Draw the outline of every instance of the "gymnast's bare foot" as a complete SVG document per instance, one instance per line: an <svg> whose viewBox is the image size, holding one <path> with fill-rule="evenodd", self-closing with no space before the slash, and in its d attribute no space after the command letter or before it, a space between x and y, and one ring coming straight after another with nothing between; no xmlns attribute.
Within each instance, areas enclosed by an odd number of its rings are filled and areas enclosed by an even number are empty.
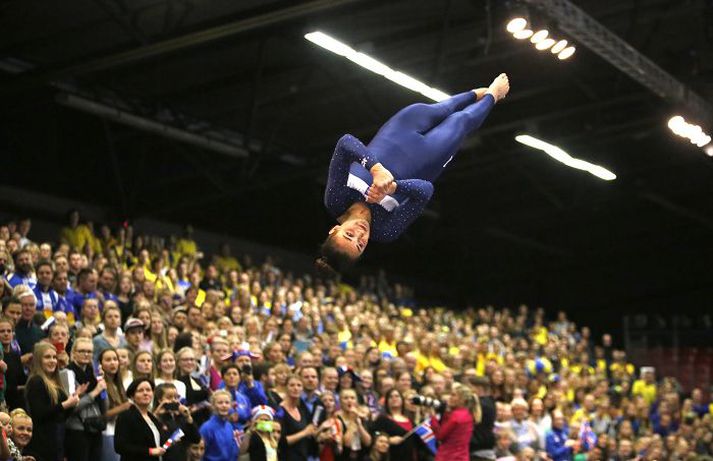
<svg viewBox="0 0 713 461"><path fill-rule="evenodd" d="M488 88L486 87L482 87L484 88L479 88L472 90L476 96L476 101L477 101L481 100L483 96L487 93Z"/></svg>
<svg viewBox="0 0 713 461"><path fill-rule="evenodd" d="M496 77L487 90L487 93L491 94L494 98L496 103L503 99L508 93L510 88L508 79L507 74L503 73Z"/></svg>

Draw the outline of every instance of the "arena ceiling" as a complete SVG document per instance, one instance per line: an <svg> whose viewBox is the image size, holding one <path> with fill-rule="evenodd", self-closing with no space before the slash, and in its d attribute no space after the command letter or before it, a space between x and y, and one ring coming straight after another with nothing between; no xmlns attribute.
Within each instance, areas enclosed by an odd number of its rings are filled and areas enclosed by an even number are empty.
<svg viewBox="0 0 713 461"><path fill-rule="evenodd" d="M422 281L422 286L445 283L458 299L505 304L523 301L557 307L579 308L580 312L697 309L709 306L713 226L713 160L668 132L666 121L677 110L582 46L570 62L561 62L509 37L504 30L507 2L492 0L338 0L330 1L188 0L59 0L39 2L0 2L0 65L2 182L106 207L117 220L150 216L225 232L235 236L304 252L313 252L332 223L321 204L326 170L335 141L347 131L368 142L382 122L402 106L423 99L310 44L302 36L311 30L323 30L449 93L487 84L501 71L510 74L512 93L492 114L478 136L472 137L438 184L428 212L394 245L371 245L362 268L381 267ZM708 0L579 0L576 4L709 101L713 92L713 3ZM70 94L196 134L241 140L245 150L227 155L130 127L66 105ZM518 132L535 133L568 149L572 154L614 170L619 178L610 183L568 168L512 141Z"/></svg>

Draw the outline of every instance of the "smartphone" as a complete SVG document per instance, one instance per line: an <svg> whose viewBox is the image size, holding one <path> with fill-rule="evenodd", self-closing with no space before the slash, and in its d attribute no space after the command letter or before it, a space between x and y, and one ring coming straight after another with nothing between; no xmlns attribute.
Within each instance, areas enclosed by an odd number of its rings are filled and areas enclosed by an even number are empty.
<svg viewBox="0 0 713 461"><path fill-rule="evenodd" d="M57 353L60 353L65 352L65 347L64 343L60 342L53 342L52 344L54 345L57 351Z"/></svg>

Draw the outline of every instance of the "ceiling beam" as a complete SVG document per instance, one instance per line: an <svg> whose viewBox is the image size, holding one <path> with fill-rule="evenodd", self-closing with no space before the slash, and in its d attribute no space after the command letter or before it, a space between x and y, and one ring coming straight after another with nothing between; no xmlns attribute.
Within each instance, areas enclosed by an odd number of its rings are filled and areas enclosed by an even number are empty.
<svg viewBox="0 0 713 461"><path fill-rule="evenodd" d="M67 78L126 65L140 61L229 38L243 33L289 21L335 8L357 3L364 0L315 0L308 3L299 4L263 14L249 17L225 24L116 53L79 63L47 68L42 68L20 75L6 85L2 92L6 94L48 83L55 80Z"/></svg>
<svg viewBox="0 0 713 461"><path fill-rule="evenodd" d="M608 62L662 98L690 111L708 123L713 125L713 108L708 101L698 95L692 90L584 11L568 0L525 0L529 3L540 7L550 16L558 21L558 27Z"/></svg>

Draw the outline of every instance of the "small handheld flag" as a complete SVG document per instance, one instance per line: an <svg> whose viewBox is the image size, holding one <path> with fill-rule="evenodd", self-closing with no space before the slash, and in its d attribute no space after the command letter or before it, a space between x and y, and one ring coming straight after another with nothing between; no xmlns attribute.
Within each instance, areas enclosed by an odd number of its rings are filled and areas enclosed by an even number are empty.
<svg viewBox="0 0 713 461"><path fill-rule="evenodd" d="M185 434L179 427L169 438L163 445L162 447L164 450L168 450L173 444L181 440Z"/></svg>
<svg viewBox="0 0 713 461"><path fill-rule="evenodd" d="M412 432L419 436L424 443L429 449L434 455L437 451L437 447L435 435L431 427L429 420L426 420L414 429Z"/></svg>
<svg viewBox="0 0 713 461"><path fill-rule="evenodd" d="M589 421L582 421L579 432L579 437L581 445L583 451L586 452L590 451L597 443L597 437L592 428Z"/></svg>

